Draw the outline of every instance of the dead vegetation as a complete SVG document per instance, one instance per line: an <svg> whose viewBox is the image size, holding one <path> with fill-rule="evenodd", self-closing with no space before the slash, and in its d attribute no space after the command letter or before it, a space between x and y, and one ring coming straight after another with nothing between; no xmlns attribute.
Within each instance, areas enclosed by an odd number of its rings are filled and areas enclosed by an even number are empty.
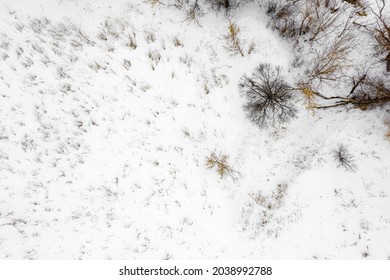
<svg viewBox="0 0 390 280"><path fill-rule="evenodd" d="M240 55L243 57L247 55L250 55L255 50L255 46L254 42L249 43L248 44L246 40L242 38L241 33L241 29L235 22L230 20L228 24L228 32L224 37L225 41L226 39L226 44L225 48L233 55Z"/></svg>
<svg viewBox="0 0 390 280"><path fill-rule="evenodd" d="M238 174L238 172L233 169L228 162L228 158L230 158L226 155L222 154L218 156L213 152L210 156L207 157L206 162L206 166L209 170L210 169L216 168L216 170L221 179L229 175L232 179L234 182L237 178Z"/></svg>
<svg viewBox="0 0 390 280"><path fill-rule="evenodd" d="M303 59L298 67L305 67L306 74L297 81L297 89L303 94L306 108L312 112L316 109L325 109L337 107L358 108L364 110L382 106L390 102L390 85L385 73L390 71L390 27L389 16L385 13L386 7L386 0L376 0L376 7L370 6L363 1L340 1L332 0L324 1L301 0L297 1L270 1L268 5L268 13L272 18L273 27L283 36L296 40L296 45L305 50L311 49L313 53L310 59ZM358 41L360 36L371 37L375 43L373 50L374 57L361 69L355 57L358 51L369 48ZM381 73L367 70L371 68L376 68L375 63L376 58L385 64L385 70ZM324 85L327 91L334 89L338 94L323 94ZM340 84L349 91L339 91Z"/></svg>
<svg viewBox="0 0 390 280"><path fill-rule="evenodd" d="M323 38L327 37L331 34L340 30L349 30L354 18L359 15L357 9L363 9L364 4L351 6L350 4L344 1L334 0L319 1L311 0L285 1L280 1L272 0L267 3L267 13L272 18L271 22L273 27L284 37L289 38L294 38L303 37L308 41L317 41Z"/></svg>
<svg viewBox="0 0 390 280"><path fill-rule="evenodd" d="M385 135L386 140L390 141L390 121L388 118L386 121L385 119L385 124L387 128L387 131Z"/></svg>
<svg viewBox="0 0 390 280"><path fill-rule="evenodd" d="M376 8L370 8L371 12L375 18L373 22L365 23L354 22L355 25L361 27L371 35L374 39L376 43L375 46L376 55L379 59L385 63L386 67L386 72L390 72L390 16L386 14L385 10L386 8L386 0L376 0Z"/></svg>
<svg viewBox="0 0 390 280"><path fill-rule="evenodd" d="M347 68L352 67L351 61L349 60L348 56L351 51L353 47L353 38L350 34L346 34L336 38L333 42L330 42L328 46L323 50L317 52L316 56L309 71L309 81L314 82L320 83L330 81L335 81L343 77L344 73L346 72Z"/></svg>
<svg viewBox="0 0 390 280"><path fill-rule="evenodd" d="M390 102L390 84L381 78L372 78L366 75L364 75L356 79L353 78L353 86L348 96L337 95L333 96L326 96L312 88L307 84L301 84L299 89L304 94L308 104L308 109L325 109L343 106L349 106L352 108L358 108L362 110L366 110L382 106ZM313 100L316 98L327 102L325 105L324 101L320 104Z"/></svg>
<svg viewBox="0 0 390 280"><path fill-rule="evenodd" d="M344 167L346 171L351 172L355 172L357 167L353 156L345 145L341 144L333 151L333 155L334 159L338 162L338 167Z"/></svg>
<svg viewBox="0 0 390 280"><path fill-rule="evenodd" d="M259 192L250 194L250 197L254 200L256 204L261 206L267 209L268 210L274 210L280 208L283 203L285 197L287 193L288 185L285 183L278 183L274 191L268 196L263 195L259 190Z"/></svg>

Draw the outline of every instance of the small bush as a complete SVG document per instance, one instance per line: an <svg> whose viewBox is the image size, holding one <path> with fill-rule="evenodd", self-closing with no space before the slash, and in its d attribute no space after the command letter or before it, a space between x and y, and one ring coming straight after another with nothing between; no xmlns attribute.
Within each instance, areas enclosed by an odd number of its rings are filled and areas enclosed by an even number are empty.
<svg viewBox="0 0 390 280"><path fill-rule="evenodd" d="M288 187L287 183L278 183L275 189L272 193L272 195L268 196L263 195L261 192L250 194L251 198L255 201L255 203L269 210L273 210L277 209L281 207L284 201L285 195L286 197Z"/></svg>
<svg viewBox="0 0 390 280"><path fill-rule="evenodd" d="M244 109L247 113L248 118L260 127L267 127L271 124L273 126L278 123L284 123L296 116L296 109L292 102L293 97L291 88L284 80L281 76L281 71L280 67L273 68L268 64L261 64L254 70L251 77L243 76L239 85L242 91L247 98L247 103L244 107Z"/></svg>
<svg viewBox="0 0 390 280"><path fill-rule="evenodd" d="M350 153L346 146L340 144L337 149L333 151L333 156L335 160L339 163L338 167L344 167L346 171L353 172L355 172L356 168L353 155Z"/></svg>
<svg viewBox="0 0 390 280"><path fill-rule="evenodd" d="M233 21L229 21L229 23L228 27L229 31L224 37L227 43L225 47L232 55L236 55L238 54L242 56L243 58L246 54L250 54L255 50L255 46L254 42L247 44L246 40L241 39L241 30L239 26L234 22Z"/></svg>
<svg viewBox="0 0 390 280"><path fill-rule="evenodd" d="M228 162L228 156L226 155L222 155L218 156L214 153L212 153L206 160L206 166L208 169L212 169L215 167L217 168L217 172L222 180L226 175L229 175L234 181L236 180L236 176L238 172L232 169Z"/></svg>

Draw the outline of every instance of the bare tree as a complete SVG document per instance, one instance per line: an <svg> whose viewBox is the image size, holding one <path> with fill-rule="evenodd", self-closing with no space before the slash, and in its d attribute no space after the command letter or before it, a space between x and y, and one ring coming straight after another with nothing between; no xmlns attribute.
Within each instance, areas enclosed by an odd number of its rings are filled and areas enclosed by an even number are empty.
<svg viewBox="0 0 390 280"><path fill-rule="evenodd" d="M247 104L243 107L247 113L248 118L261 127L265 127L279 123L287 122L296 115L296 110L292 102L293 95L290 87L281 76L281 71L280 67L273 68L268 64L261 64L254 70L251 77L243 76L239 85L242 92L247 96Z"/></svg>

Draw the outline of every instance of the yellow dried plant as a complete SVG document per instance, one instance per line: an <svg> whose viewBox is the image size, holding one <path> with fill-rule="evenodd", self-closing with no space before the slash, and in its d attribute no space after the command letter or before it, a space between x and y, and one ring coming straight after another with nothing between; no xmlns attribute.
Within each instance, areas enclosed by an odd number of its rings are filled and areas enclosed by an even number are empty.
<svg viewBox="0 0 390 280"><path fill-rule="evenodd" d="M298 85L300 90L303 94L305 99L305 106L308 111L313 115L315 114L315 110L314 110L317 106L316 102L315 101L315 93L311 86L309 84L305 83L301 83Z"/></svg>
<svg viewBox="0 0 390 280"><path fill-rule="evenodd" d="M220 178L222 178L228 175L233 179L234 182L235 178L234 174L239 172L234 171L231 167L228 162L228 158L230 158L226 155L222 155L218 156L213 152L210 156L206 158L206 167L209 169L213 169L215 166L217 170L218 175L219 173Z"/></svg>

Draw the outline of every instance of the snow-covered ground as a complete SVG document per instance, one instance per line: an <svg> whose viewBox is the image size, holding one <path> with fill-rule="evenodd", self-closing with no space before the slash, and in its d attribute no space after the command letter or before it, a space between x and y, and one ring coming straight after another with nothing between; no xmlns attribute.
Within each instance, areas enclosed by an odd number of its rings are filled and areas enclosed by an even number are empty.
<svg viewBox="0 0 390 280"><path fill-rule="evenodd" d="M291 47L269 28L267 15L257 5L248 5L235 11L234 18L246 40L255 42L255 52L244 57L233 56L226 49L227 17L211 12L203 15L198 23L186 20L182 11L169 6L140 0L116 1L90 0L0 0L0 259L347 259L390 259L390 142L385 139L384 111L330 110L308 114L302 101L297 101L299 116L289 123L275 128L259 129L248 120L242 108L245 101L238 88L239 79L263 62L281 66L287 76L293 56ZM226 155L235 175L221 178L215 169L207 169L206 160L213 153L218 156ZM335 161L333 154L339 144L346 145L354 158L355 172L348 172Z"/></svg>

